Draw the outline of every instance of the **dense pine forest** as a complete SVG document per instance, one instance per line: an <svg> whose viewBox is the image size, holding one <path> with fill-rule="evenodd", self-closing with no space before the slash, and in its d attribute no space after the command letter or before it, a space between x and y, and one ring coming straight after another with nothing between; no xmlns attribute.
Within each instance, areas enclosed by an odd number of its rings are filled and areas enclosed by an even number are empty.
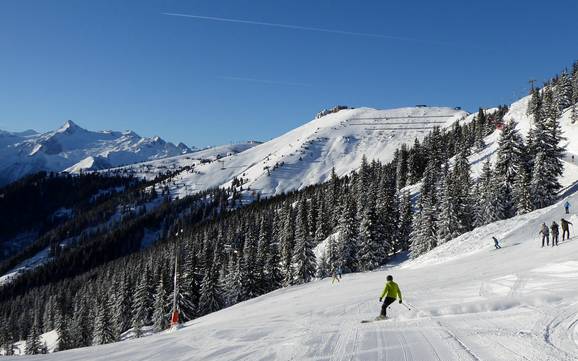
<svg viewBox="0 0 578 361"><path fill-rule="evenodd" d="M169 199L164 176L148 182L96 173L75 176L37 173L0 190L0 248L0 276L44 249L48 251L47 261L28 271L15 276L0 287L0 346L8 356L13 353L15 341L26 340L26 354L47 352L39 337L42 333L57 329L59 339L58 350L115 342L127 337L138 337L168 328L173 288L173 271L178 257L178 308L184 322L283 287L304 283L331 275L338 267L345 272L370 271L383 265L402 251L416 257L476 227L550 205L557 199L564 150L559 144L563 138L558 120L562 111L574 105L572 118L578 121L578 62L572 69L554 77L541 88L532 90L528 111L533 117L533 128L525 139L517 132L515 121L503 121L508 109L504 105L489 111L480 110L470 123L435 129L422 140L400 147L390 162L385 164L365 158L357 171L344 177L333 175L328 182L266 199L257 199L247 204L242 178L225 189L214 189L177 200ZM472 178L468 156L485 148L484 138L500 129L496 164L486 161L479 179ZM10 238L31 229L36 235L35 239L19 249L8 245ZM320 260L313 251L320 242L327 242Z"/></svg>

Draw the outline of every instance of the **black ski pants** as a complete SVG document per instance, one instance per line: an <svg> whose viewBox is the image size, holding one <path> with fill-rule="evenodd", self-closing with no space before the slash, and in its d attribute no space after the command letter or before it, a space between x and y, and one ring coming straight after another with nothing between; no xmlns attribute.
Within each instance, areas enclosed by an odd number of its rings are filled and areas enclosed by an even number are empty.
<svg viewBox="0 0 578 361"><path fill-rule="evenodd" d="M563 229L563 237L562 237L564 241L566 239L566 235L569 240L570 238L570 236L569 229Z"/></svg>
<svg viewBox="0 0 578 361"><path fill-rule="evenodd" d="M558 244L558 233L553 233L552 236L552 247L557 246Z"/></svg>
<svg viewBox="0 0 578 361"><path fill-rule="evenodd" d="M383 302L381 310L381 316L386 317L387 307L389 307L392 303L396 301L396 298L388 297L387 296Z"/></svg>
<svg viewBox="0 0 578 361"><path fill-rule="evenodd" d="M544 245L549 245L549 235L543 235L542 240L542 247L544 247Z"/></svg>

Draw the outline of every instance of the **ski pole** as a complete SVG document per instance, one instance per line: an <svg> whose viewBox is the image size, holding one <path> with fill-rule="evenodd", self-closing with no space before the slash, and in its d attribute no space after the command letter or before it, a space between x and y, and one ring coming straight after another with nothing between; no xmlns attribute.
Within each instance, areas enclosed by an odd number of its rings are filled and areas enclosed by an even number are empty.
<svg viewBox="0 0 578 361"><path fill-rule="evenodd" d="M411 308L407 305L404 303L402 303L403 306L407 308L407 309L411 311Z"/></svg>
<svg viewBox="0 0 578 361"><path fill-rule="evenodd" d="M418 310L415 306L410 303L409 303L403 302L405 303L401 303L405 306L409 309L411 309L407 306L412 306L410 307L416 310L416 311Z"/></svg>

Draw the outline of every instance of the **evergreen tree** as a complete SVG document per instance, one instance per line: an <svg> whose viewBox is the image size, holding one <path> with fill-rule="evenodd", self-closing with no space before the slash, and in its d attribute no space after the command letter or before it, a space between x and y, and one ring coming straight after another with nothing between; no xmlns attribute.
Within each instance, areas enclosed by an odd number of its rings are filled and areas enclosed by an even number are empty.
<svg viewBox="0 0 578 361"><path fill-rule="evenodd" d="M380 241L380 236L378 232L378 221L374 205L370 203L364 206L360 221L359 232L359 245L358 256L359 270L366 271L374 269L382 263L385 257L384 251Z"/></svg>
<svg viewBox="0 0 578 361"><path fill-rule="evenodd" d="M72 336L69 323L60 311L57 308L57 312L55 316L55 327L58 337L57 344L54 351L61 351L73 348L74 346L73 336Z"/></svg>
<svg viewBox="0 0 578 361"><path fill-rule="evenodd" d="M359 211L369 202L371 197L370 192L370 186L372 182L372 178L371 167L365 155L363 155L361 165L359 169L357 174L355 174L355 178L354 192L355 196L354 198L357 202L357 207Z"/></svg>
<svg viewBox="0 0 578 361"><path fill-rule="evenodd" d="M408 159L408 173L407 184L410 185L419 182L423 175L425 168L425 159L422 147L417 137L414 141L413 147L409 150Z"/></svg>
<svg viewBox="0 0 578 361"><path fill-rule="evenodd" d="M330 180L328 186L328 192L327 203L331 205L328 209L328 214L329 222L332 228L339 220L340 215L339 210L340 202L339 204L340 196L340 180L335 171L335 167L332 167Z"/></svg>
<svg viewBox="0 0 578 361"><path fill-rule="evenodd" d="M131 301L128 283L124 275L116 285L116 289L114 291L114 297L112 300L112 309L113 331L115 340L120 340L121 334L131 327Z"/></svg>
<svg viewBox="0 0 578 361"><path fill-rule="evenodd" d="M509 218L516 214L516 210L514 201L513 190L516 179L522 168L526 166L524 157L525 149L522 138L516 129L517 123L513 120L504 124L498 143L497 159L494 172L494 176L497 183L497 190L499 194L499 200L502 204L501 206L504 210L503 218Z"/></svg>
<svg viewBox="0 0 578 361"><path fill-rule="evenodd" d="M557 179L562 175L563 169L563 165L561 160L565 149L559 145L563 139L558 119L560 114L559 110L555 104L552 91L549 86L544 89L542 112L542 117L539 122L535 122L535 128L533 134L533 147L536 155L533 164L535 169L538 162L538 157L542 157L539 171L534 169L532 175L531 188L541 190L538 194L533 192L534 202L534 206L540 208L552 204L556 198L557 193L561 187ZM539 181L544 183L538 186ZM539 179L534 179L534 176L539 177Z"/></svg>
<svg viewBox="0 0 578 361"><path fill-rule="evenodd" d="M70 328L70 333L72 336L72 342L75 347L81 347L88 346L92 344L92 336L91 317L90 319L88 304L85 298L79 297L76 301L72 321Z"/></svg>
<svg viewBox="0 0 578 361"><path fill-rule="evenodd" d="M296 217L295 234L295 247L293 253L293 258L295 281L296 284L307 283L315 276L316 266L316 260L313 251L313 245L308 232L307 225L306 200L301 200L298 205L298 212Z"/></svg>
<svg viewBox="0 0 578 361"><path fill-rule="evenodd" d="M572 98L571 102L572 110L572 116L571 114L572 123L575 123L578 119L578 62L575 62L573 66L572 76L571 80L572 84Z"/></svg>
<svg viewBox="0 0 578 361"><path fill-rule="evenodd" d="M487 118L482 108L480 108L477 116L474 120L473 124L475 125L475 139L473 145L478 152L485 148L486 145L484 139L488 134L489 127Z"/></svg>
<svg viewBox="0 0 578 361"><path fill-rule="evenodd" d="M115 338L113 326L110 315L110 305L108 297L104 293L97 309L96 317L94 321L93 345L97 345L109 343L114 342Z"/></svg>
<svg viewBox="0 0 578 361"><path fill-rule="evenodd" d="M339 220L338 227L339 236L337 242L337 252L339 253L340 263L344 272L353 272L357 271L358 267L357 251L358 245L358 224L356 218L355 204L350 197L346 197L343 206Z"/></svg>
<svg viewBox="0 0 578 361"><path fill-rule="evenodd" d="M385 172L381 176L378 189L375 193L376 195L376 207L375 209L377 217L377 230L380 240L380 247L382 251L382 256L399 251L401 247L398 240L399 206L396 195L396 186L395 180L390 172Z"/></svg>
<svg viewBox="0 0 578 361"><path fill-rule="evenodd" d="M241 271L241 275L240 279L241 283L240 296L241 301L247 300L258 296L261 294L260 285L262 285L262 281L260 279L260 274L257 263L257 241L255 232L251 229L245 240L243 254L244 258L240 261Z"/></svg>
<svg viewBox="0 0 578 361"><path fill-rule="evenodd" d="M458 236L460 227L459 216L459 199L456 190L456 185L452 174L449 170L449 164L446 164L441 183L442 183L439 196L441 213L436 221L438 244L444 243Z"/></svg>
<svg viewBox="0 0 578 361"><path fill-rule="evenodd" d="M0 348L2 348L4 352L4 356L11 356L15 354L15 347L13 334L8 325L0 325L2 327L0 330L3 334L2 341L0 344Z"/></svg>
<svg viewBox="0 0 578 361"><path fill-rule="evenodd" d="M478 179L477 190L478 197L477 202L478 213L474 225L479 226L484 225L504 218L502 213L504 213L502 208L503 202L500 202L499 195L497 191L498 187L501 183L501 181L495 179L489 160L484 163L482 170L482 173Z"/></svg>
<svg viewBox="0 0 578 361"><path fill-rule="evenodd" d="M396 178L397 183L396 185L398 191L403 188L407 185L408 173L408 155L407 146L403 143L398 153L396 168Z"/></svg>
<svg viewBox="0 0 578 361"><path fill-rule="evenodd" d="M145 267L137 285L135 291L132 308L132 325L136 338L142 336L142 327L150 324L150 318L152 311L152 301L149 283L149 278L148 267Z"/></svg>
<svg viewBox="0 0 578 361"><path fill-rule="evenodd" d="M56 301L56 297L52 296L47 301L44 306L44 311L42 325L43 323L43 332L49 332L55 328L55 323Z"/></svg>
<svg viewBox="0 0 578 361"><path fill-rule="evenodd" d="M432 249L437 246L438 230L437 231L438 217L437 181L440 177L441 169L435 160L429 160L425 170L424 176L420 190L420 199L418 205L418 210L414 218L412 225L412 232L410 236L410 256L414 258Z"/></svg>
<svg viewBox="0 0 578 361"><path fill-rule="evenodd" d="M168 298L165 287L163 277L161 276L157 285L154 297L153 308L153 315L152 319L153 323L153 329L156 333L164 330L168 327L168 320L170 311L168 307Z"/></svg>
<svg viewBox="0 0 578 361"><path fill-rule="evenodd" d="M530 192L532 196L534 206L537 208L542 208L552 203L553 201L553 196L550 192L549 187L550 175L547 167L545 163L545 154L541 151L537 156L534 164L532 178L530 185Z"/></svg>
<svg viewBox="0 0 578 361"><path fill-rule="evenodd" d="M405 191L398 197L400 198L399 202L400 206L399 215L399 222L398 235L399 245L401 250L405 251L409 250L409 243L410 235L412 231L412 221L413 217L411 201L410 195L409 191Z"/></svg>
<svg viewBox="0 0 578 361"><path fill-rule="evenodd" d="M538 120L540 118L539 116L541 105L541 97L539 89L535 88L531 90L531 97L528 103L526 114L529 115L533 115L534 117L534 121Z"/></svg>
<svg viewBox="0 0 578 361"><path fill-rule="evenodd" d="M223 307L222 291L220 287L218 270L220 267L219 262L219 258L215 255L212 265L205 273L202 283L199 304L199 314L202 315L217 311Z"/></svg>
<svg viewBox="0 0 578 361"><path fill-rule="evenodd" d="M181 295L178 299L180 311L184 321L189 321L196 317L198 304L200 295L200 279L197 258L189 241L185 250L182 272L179 273L179 290Z"/></svg>
<svg viewBox="0 0 578 361"><path fill-rule="evenodd" d="M316 226L314 234L314 244L318 244L327 238L329 232L328 231L327 210L324 205L324 201L320 200L318 205L319 209L317 211L317 221L315 225Z"/></svg>
<svg viewBox="0 0 578 361"><path fill-rule="evenodd" d="M25 350L25 354L29 355L40 354L42 345L41 343L40 336L41 332L40 329L39 318L37 314L34 318L34 322L28 334L26 341Z"/></svg>
<svg viewBox="0 0 578 361"><path fill-rule="evenodd" d="M267 242L263 240L263 247L268 246L268 251L263 250L264 263L263 267L264 277L264 286L263 291L268 292L277 289L281 287L283 278L281 272L280 265L279 242L273 239L271 226L269 223L262 226L266 228L263 232L262 237L271 239Z"/></svg>
<svg viewBox="0 0 578 361"><path fill-rule="evenodd" d="M452 177L455 181L456 195L458 200L458 204L457 208L458 212L458 220L459 222L458 231L460 235L473 229L475 201L472 192L473 182L471 176L471 170L470 163L468 158L469 154L469 147L464 147L457 156L453 171Z"/></svg>
<svg viewBox="0 0 578 361"><path fill-rule="evenodd" d="M518 215L529 213L533 210L533 205L532 196L530 192L530 177L526 168L527 167L522 167L519 172L516 179L514 186L514 199Z"/></svg>
<svg viewBox="0 0 578 361"><path fill-rule="evenodd" d="M268 276L266 267L268 259L270 258L272 236L269 222L262 216L259 223L259 231L256 262L257 280L257 287L261 293L266 293L269 289Z"/></svg>
<svg viewBox="0 0 578 361"><path fill-rule="evenodd" d="M434 197L430 194L422 195L419 201L418 210L414 218L412 225L412 232L410 236L410 254L411 258L415 258L431 250L437 246L437 213L434 201Z"/></svg>
<svg viewBox="0 0 578 361"><path fill-rule="evenodd" d="M283 275L283 284L286 286L292 284L294 277L292 259L293 261L293 252L295 245L295 236L294 219L292 207L288 204L284 208L284 224L281 236L281 271Z"/></svg>
<svg viewBox="0 0 578 361"><path fill-rule="evenodd" d="M562 111L567 108L574 104L572 102L573 94L573 89L571 76L566 72L568 71L563 71L559 78L555 88L554 101L559 111Z"/></svg>
<svg viewBox="0 0 578 361"><path fill-rule="evenodd" d="M333 274L337 269L342 267L340 254L337 241L334 236L328 237L325 251L323 255L325 256L327 265L327 269L329 273Z"/></svg>
<svg viewBox="0 0 578 361"><path fill-rule="evenodd" d="M233 305L242 301L242 286L243 288L242 279L242 257L237 257L231 256L229 260L228 270L225 285L226 305Z"/></svg>

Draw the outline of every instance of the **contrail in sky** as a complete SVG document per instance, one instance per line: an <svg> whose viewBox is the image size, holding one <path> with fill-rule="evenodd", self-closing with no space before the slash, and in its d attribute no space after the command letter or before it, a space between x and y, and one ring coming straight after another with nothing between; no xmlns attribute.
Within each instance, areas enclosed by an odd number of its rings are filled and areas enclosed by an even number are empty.
<svg viewBox="0 0 578 361"><path fill-rule="evenodd" d="M165 13L163 15L182 17L205 20L224 22L246 24L281 28L305 31L309 31L329 33L345 35L377 38L394 40L409 41L414 41L421 42L421 40L413 38L387 35L371 33L357 32L339 30L295 25L265 22L228 18L205 16L176 13Z"/></svg>
<svg viewBox="0 0 578 361"><path fill-rule="evenodd" d="M277 85L300 86L308 87L312 86L311 84L292 82L288 82L271 80L252 78L245 77L225 76L218 76L217 78L219 79L237 81L241 81L259 83Z"/></svg>

